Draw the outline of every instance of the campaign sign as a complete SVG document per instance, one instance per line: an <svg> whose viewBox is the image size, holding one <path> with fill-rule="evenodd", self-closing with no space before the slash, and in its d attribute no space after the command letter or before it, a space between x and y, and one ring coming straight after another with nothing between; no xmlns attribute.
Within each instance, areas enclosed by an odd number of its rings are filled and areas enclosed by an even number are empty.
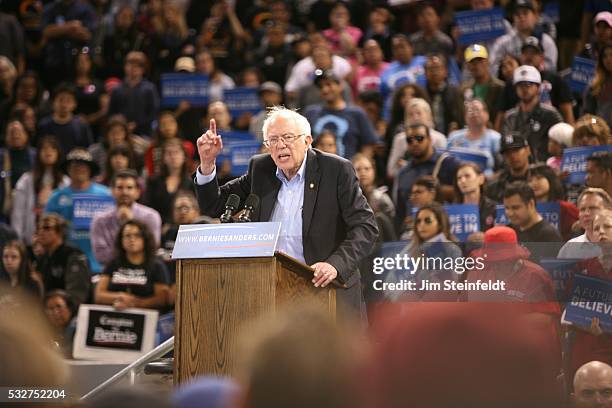
<svg viewBox="0 0 612 408"><path fill-rule="evenodd" d="M489 10L469 11L459 12L455 14L455 21L460 33L458 40L460 45L467 45L486 42L497 38L505 34L506 30L504 23L504 14L502 8L497 7Z"/></svg>
<svg viewBox="0 0 612 408"><path fill-rule="evenodd" d="M158 317L158 311L147 309L127 309L119 311L110 306L94 305L80 305L77 320L77 328L73 345L73 354L75 358L99 360L121 363L130 363L154 348L155 334Z"/></svg>
<svg viewBox="0 0 612 408"><path fill-rule="evenodd" d="M541 215L544 220L548 222L558 230L560 226L560 204L557 202L541 202L536 204L536 208L537 212ZM509 223L505 213L505 209L502 203L496 206L496 212L495 225L508 225Z"/></svg>
<svg viewBox="0 0 612 408"><path fill-rule="evenodd" d="M281 227L281 222L253 222L251 223L216 224L204 224L180 225L172 255L172 259L186 259L264 257L274 256Z"/></svg>
<svg viewBox="0 0 612 408"><path fill-rule="evenodd" d="M550 20L554 23L558 23L560 19L560 5L559 1L554 0L552 1L546 1L543 7L543 14L549 17Z"/></svg>
<svg viewBox="0 0 612 408"><path fill-rule="evenodd" d="M245 113L252 113L254 114L260 112L263 108L262 104L260 100L257 88L247 87L241 87L237 88L224 90L224 100L233 118L236 118Z"/></svg>
<svg viewBox="0 0 612 408"><path fill-rule="evenodd" d="M450 205L445 205L444 207L448 215L451 229L451 233L461 241L467 241L468 236L473 233L480 231L480 225L479 206L475 204L454 204Z"/></svg>
<svg viewBox="0 0 612 408"><path fill-rule="evenodd" d="M564 149L561 168L561 171L569 173L569 175L564 182L567 184L584 184L586 176L586 172L587 158L597 151L612 151L612 145L606 145L602 146L574 147Z"/></svg>
<svg viewBox="0 0 612 408"><path fill-rule="evenodd" d="M103 196L87 194L74 194L72 199L73 201L73 215L72 228L76 230L89 229L91 225L92 220L95 215L112 209L115 207L115 199L111 196Z"/></svg>
<svg viewBox="0 0 612 408"><path fill-rule="evenodd" d="M250 159L255 155L259 153L261 146L261 142L257 141L251 141L249 142L234 142L229 144L228 147L230 152L231 168L231 174L234 176L239 176L244 174L247 172Z"/></svg>
<svg viewBox="0 0 612 408"><path fill-rule="evenodd" d="M157 334L156 345L160 345L169 339L174 336L175 320L175 312L169 312L159 317L157 327Z"/></svg>
<svg viewBox="0 0 612 408"><path fill-rule="evenodd" d="M204 107L208 104L209 96L208 98L209 79L206 75L183 73L167 73L161 75L161 105L164 107L177 107L181 101L185 101L189 102L191 106L198 107Z"/></svg>
<svg viewBox="0 0 612 408"><path fill-rule="evenodd" d="M550 275L553 282L555 294L558 301L564 302L567 296L566 290L568 279L575 274L578 269L578 262L582 261L579 259L569 259L547 258L540 258L539 263Z"/></svg>
<svg viewBox="0 0 612 408"><path fill-rule="evenodd" d="M487 169L487 164L488 158L486 154L477 150L468 148L452 147L447 150L450 155L457 158L461 161L472 162L478 165L483 172Z"/></svg>
<svg viewBox="0 0 612 408"><path fill-rule="evenodd" d="M244 155L244 149L248 148L245 146L253 146L253 143L257 143L260 147L262 142L258 142L254 136L248 132L220 132L223 143L223 148L217 157L217 168L230 171L232 175L240 176L246 172L246 168L243 168L242 174L232 170L232 155L233 147L236 146L243 149L236 158L239 159L241 155Z"/></svg>
<svg viewBox="0 0 612 408"><path fill-rule="evenodd" d="M605 332L612 332L612 281L595 278L581 274L575 274L573 281L570 301L566 306L564 320L585 328L591 327L592 318L599 318L601 329Z"/></svg>
<svg viewBox="0 0 612 408"><path fill-rule="evenodd" d="M572 91L582 94L586 89L594 77L595 73L596 61L587 58L575 57L571 67L571 70L569 78L569 85Z"/></svg>

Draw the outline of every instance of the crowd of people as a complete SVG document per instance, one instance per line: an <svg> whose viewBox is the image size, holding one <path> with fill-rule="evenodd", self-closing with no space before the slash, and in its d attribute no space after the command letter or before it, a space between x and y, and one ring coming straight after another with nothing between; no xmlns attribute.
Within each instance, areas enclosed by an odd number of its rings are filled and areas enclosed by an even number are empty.
<svg viewBox="0 0 612 408"><path fill-rule="evenodd" d="M0 276L7 286L6 297L22 292L40 300L59 348L69 357L78 306L89 302L121 309L136 307L171 312L176 298L175 265L170 256L180 224L217 222L197 198L198 138L214 121L217 133L247 132L265 154L274 146L262 130L267 110L282 105L298 111L309 121L313 146L320 152L349 160L379 229L376 251L400 240L402 253L457 258L477 254L489 256L485 269L460 275L437 270L419 270L416 280L469 282L497 278L509 282L502 301L532 304L523 310L547 335L568 391L575 373L578 381L592 371L610 373L609 368L579 369L593 360L612 365L612 334L595 318L587 328L560 322L573 279L559 287L545 267L549 259L576 259L577 271L609 281L612 234L612 63L612 5L606 1L589 0L558 3L558 16L545 11L552 2L533 0L475 0L396 2L361 0L247 0L201 2L181 0L55 0L0 3L0 245L3 249ZM485 11L501 6L505 16L502 36L466 44L453 16L460 11ZM372 254L359 265L370 322L375 326L381 302L434 300L433 294L388 294L373 290ZM163 91L164 78L170 73L205 78L207 102L203 105L184 100L169 102ZM446 205L478 206L478 228L461 241L455 236ZM257 89L261 111L235 114L224 96L228 90ZM563 168L564 150L577 147L599 147L587 155L584 181ZM591 62L596 71L582 90L570 83L575 56ZM225 158L213 166L219 184L237 177ZM451 300L479 301L487 297L480 293L456 293ZM554 226L541 210L549 204L558 208ZM379 366L381 381L389 375ZM612 386L601 392L612 398ZM388 283L403 275L390 274ZM283 135L282 144L294 143Z"/></svg>

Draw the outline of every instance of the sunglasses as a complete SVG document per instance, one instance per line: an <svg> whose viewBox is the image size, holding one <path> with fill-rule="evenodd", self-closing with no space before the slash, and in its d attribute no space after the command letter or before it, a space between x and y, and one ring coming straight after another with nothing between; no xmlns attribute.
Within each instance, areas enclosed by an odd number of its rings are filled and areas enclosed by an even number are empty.
<svg viewBox="0 0 612 408"><path fill-rule="evenodd" d="M416 225L418 225L424 222L425 224L429 225L433 224L434 220L432 217L428 216L427 217L421 218L417 218L416 221Z"/></svg>
<svg viewBox="0 0 612 408"><path fill-rule="evenodd" d="M425 136L423 135L419 135L415 136L408 136L407 135L406 140L408 144L413 144L415 140L419 143L423 142L425 140Z"/></svg>

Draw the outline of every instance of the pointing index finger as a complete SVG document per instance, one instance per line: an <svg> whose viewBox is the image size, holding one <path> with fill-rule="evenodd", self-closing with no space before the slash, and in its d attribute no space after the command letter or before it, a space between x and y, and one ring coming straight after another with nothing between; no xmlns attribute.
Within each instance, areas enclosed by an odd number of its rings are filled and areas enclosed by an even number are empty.
<svg viewBox="0 0 612 408"><path fill-rule="evenodd" d="M217 136L216 123L215 119L210 119L210 129L214 136Z"/></svg>

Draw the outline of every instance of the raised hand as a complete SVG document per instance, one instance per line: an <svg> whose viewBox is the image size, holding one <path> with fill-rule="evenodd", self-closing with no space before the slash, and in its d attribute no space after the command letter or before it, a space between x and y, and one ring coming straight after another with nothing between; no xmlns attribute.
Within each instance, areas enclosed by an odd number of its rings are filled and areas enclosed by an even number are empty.
<svg viewBox="0 0 612 408"><path fill-rule="evenodd" d="M223 145L221 136L217 135L216 124L215 120L211 118L209 129L197 139L197 146L200 159L200 170L203 175L210 175L214 170L216 158L223 148Z"/></svg>

